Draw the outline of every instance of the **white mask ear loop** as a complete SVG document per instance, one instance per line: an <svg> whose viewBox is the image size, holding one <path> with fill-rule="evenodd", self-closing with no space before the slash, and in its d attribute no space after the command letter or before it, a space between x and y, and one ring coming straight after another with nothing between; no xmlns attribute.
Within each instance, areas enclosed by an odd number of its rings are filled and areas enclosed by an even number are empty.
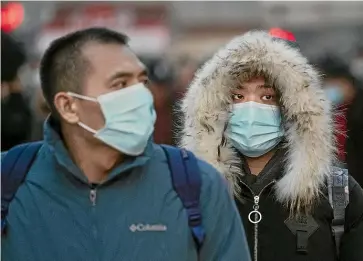
<svg viewBox="0 0 363 261"><path fill-rule="evenodd" d="M97 132L97 131L93 129L81 122L76 123L81 127L90 132L94 134L98 133Z"/></svg>
<svg viewBox="0 0 363 261"><path fill-rule="evenodd" d="M80 98L78 99L86 100L94 102L98 102L97 98L90 97L86 96L71 92L67 92L67 94L73 97Z"/></svg>
<svg viewBox="0 0 363 261"><path fill-rule="evenodd" d="M67 94L73 97L74 97L85 100L94 102L98 102L98 100L96 98L85 96L75 93L71 92L67 92ZM90 132L94 134L98 133L97 132L97 131L93 129L81 122L76 123L81 127Z"/></svg>

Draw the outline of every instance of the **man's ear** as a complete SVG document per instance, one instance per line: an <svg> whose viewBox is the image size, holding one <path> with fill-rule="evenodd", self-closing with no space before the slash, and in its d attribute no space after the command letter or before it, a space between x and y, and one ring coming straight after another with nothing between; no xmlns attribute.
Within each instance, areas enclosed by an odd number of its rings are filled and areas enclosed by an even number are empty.
<svg viewBox="0 0 363 261"><path fill-rule="evenodd" d="M78 112L78 108L77 103L75 99L64 92L60 92L55 95L55 96L53 101L54 105L58 112L58 113L62 119L71 124L75 124L79 122Z"/></svg>

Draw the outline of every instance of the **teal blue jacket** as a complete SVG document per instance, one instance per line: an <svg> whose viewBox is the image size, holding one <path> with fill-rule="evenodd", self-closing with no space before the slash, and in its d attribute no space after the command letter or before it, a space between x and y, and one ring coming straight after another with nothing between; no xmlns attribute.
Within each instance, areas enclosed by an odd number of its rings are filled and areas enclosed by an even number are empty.
<svg viewBox="0 0 363 261"><path fill-rule="evenodd" d="M47 122L45 128L45 143L39 152L27 176L10 205L7 220L7 233L2 238L2 261L173 261L249 261L250 257L242 224L234 202L227 190L225 183L216 170L203 161L199 161L202 181L201 203L203 222L206 232L206 239L198 258L196 248L188 225L187 216L181 202L172 186L169 168L163 151L160 146L150 142L144 154L135 158L130 158L112 170L106 181L96 187L91 186L80 169L75 165L58 134Z"/></svg>

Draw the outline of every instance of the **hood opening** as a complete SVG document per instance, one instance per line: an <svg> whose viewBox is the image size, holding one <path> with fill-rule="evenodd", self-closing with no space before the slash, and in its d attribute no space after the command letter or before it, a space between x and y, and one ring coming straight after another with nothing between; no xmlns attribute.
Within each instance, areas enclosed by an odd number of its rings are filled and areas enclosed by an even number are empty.
<svg viewBox="0 0 363 261"><path fill-rule="evenodd" d="M211 164L221 172L229 182L234 193L238 197L241 191L239 184L239 177L244 174L240 167L241 161L229 142L224 135L229 118L232 101L231 92L239 83L247 80L256 75L263 75L268 83L275 87L280 96L281 112L285 129L285 139L287 143L286 171L275 187L275 195L278 200L295 212L309 209L315 203L322 189L329 174L335 155L332 117L330 110L330 103L326 98L321 88L320 76L296 48L291 47L283 41L278 41L265 32L254 31L235 38L212 57L197 73L183 101L182 108L185 120L183 128L182 146L192 151L198 156Z"/></svg>

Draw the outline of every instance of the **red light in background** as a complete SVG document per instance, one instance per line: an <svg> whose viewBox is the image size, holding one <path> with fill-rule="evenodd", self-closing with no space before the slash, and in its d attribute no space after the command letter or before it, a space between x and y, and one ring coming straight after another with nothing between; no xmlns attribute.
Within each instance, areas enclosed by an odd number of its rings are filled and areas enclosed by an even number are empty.
<svg viewBox="0 0 363 261"><path fill-rule="evenodd" d="M1 30L5 31L5 32L9 33L13 31L19 27L22 23L24 19L24 8L22 4L18 3L9 3L2 7L1 8Z"/></svg>
<svg viewBox="0 0 363 261"><path fill-rule="evenodd" d="M292 42L296 42L296 39L293 33L289 32L290 31L283 30L280 28L271 28L269 32L270 35L275 37L278 38L284 39Z"/></svg>

